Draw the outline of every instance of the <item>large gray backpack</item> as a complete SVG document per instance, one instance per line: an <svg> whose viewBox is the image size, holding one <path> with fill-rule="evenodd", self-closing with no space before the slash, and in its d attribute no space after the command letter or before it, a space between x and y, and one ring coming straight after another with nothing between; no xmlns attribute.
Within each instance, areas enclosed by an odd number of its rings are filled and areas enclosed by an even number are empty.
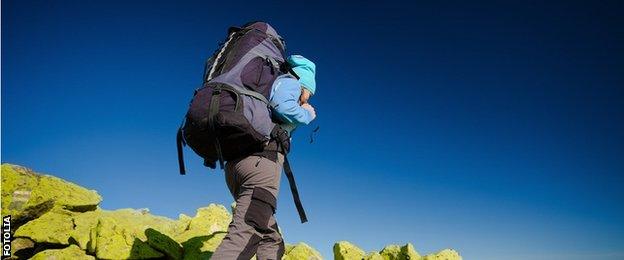
<svg viewBox="0 0 624 260"><path fill-rule="evenodd" d="M228 31L228 37L218 50L208 59L205 66L202 86L195 91L184 121L177 134L177 145L180 174L185 174L182 146L188 145L193 151L204 159L204 165L214 169L218 161L223 170L223 162L240 158L262 151L269 142L274 140L286 156L290 145L288 133L276 124L272 118L268 102L273 83L279 77L297 77L284 59L285 43L273 27L263 22L253 22L240 27L231 27ZM284 166L302 222L306 221L305 213L301 205L288 160L285 158Z"/></svg>

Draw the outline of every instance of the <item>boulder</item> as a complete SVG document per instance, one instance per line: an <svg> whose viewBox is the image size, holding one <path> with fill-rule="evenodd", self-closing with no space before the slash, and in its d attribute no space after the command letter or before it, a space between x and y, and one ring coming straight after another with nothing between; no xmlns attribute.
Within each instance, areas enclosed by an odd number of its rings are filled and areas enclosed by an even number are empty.
<svg viewBox="0 0 624 260"><path fill-rule="evenodd" d="M37 243L42 243L64 245L70 245L70 239L74 227L72 220L71 213L63 210L56 210L46 213L38 218L23 225L16 230L14 236L17 237L27 238Z"/></svg>
<svg viewBox="0 0 624 260"><path fill-rule="evenodd" d="M52 176L39 175L24 167L7 164L2 164L2 215L12 214L13 237L12 244L13 259L154 259L209 259L224 238L232 217L231 213L222 205L213 204L199 209L193 217L182 214L175 220L150 214L148 209L136 209L102 210L98 206L102 198L95 192ZM361 249L345 240L334 244L334 258L340 260L354 259L375 260L462 260L456 250L448 249L422 257L416 252L412 244L387 246L381 251L367 254ZM319 252L304 243L294 244L286 244L283 260L319 260L323 258ZM231 211L235 210L234 203Z"/></svg>
<svg viewBox="0 0 624 260"><path fill-rule="evenodd" d="M461 260L462 258L457 251L456 251L452 249L445 249L437 253L427 255L421 260Z"/></svg>
<svg viewBox="0 0 624 260"><path fill-rule="evenodd" d="M215 232L209 235L200 235L192 237L188 239L182 243L184 254L183 259L187 260L204 259L210 259L210 258L225 236L227 232L221 231Z"/></svg>
<svg viewBox="0 0 624 260"><path fill-rule="evenodd" d="M174 237L174 240L184 245L189 239L208 236L216 232L226 232L228 226L232 219L231 215L223 205L211 204L207 207L203 207L198 209L194 217L190 219L185 215L181 214L178 224L180 226L184 226L184 223L188 223L187 227L181 232Z"/></svg>
<svg viewBox="0 0 624 260"><path fill-rule="evenodd" d="M145 211L129 209L123 209L112 211L98 210L82 213L78 213L62 209L56 208L42 216L23 225L16 231L15 236L21 238L27 238L37 243L60 245L67 245L74 244L83 250L95 255L99 258L109 259L132 258L151 258L165 255L173 259L182 259L182 246L172 238L177 233L180 223L164 217L154 216Z"/></svg>
<svg viewBox="0 0 624 260"><path fill-rule="evenodd" d="M147 238L147 244L159 251L165 254L168 258L177 260L178 259L182 259L183 249L181 245L170 237L152 228L145 229L145 234Z"/></svg>
<svg viewBox="0 0 624 260"><path fill-rule="evenodd" d="M51 210L54 207L60 207L71 211L82 212L96 209L102 199L96 191L87 189L72 183L53 176L45 175L40 175L27 168L6 163L1 165L2 177L2 215L12 215L12 226L16 228L27 222L36 218Z"/></svg>
<svg viewBox="0 0 624 260"><path fill-rule="evenodd" d="M178 233L180 222L164 217L151 215L145 210L121 209L113 211L102 211L97 223L96 228L91 228L89 234L89 243L86 248L88 252L96 254L97 258L116 259L142 259L158 257L165 255L173 259L181 259L181 245L172 238Z"/></svg>
<svg viewBox="0 0 624 260"><path fill-rule="evenodd" d="M415 250L412 244L409 243L401 247L397 245L388 245L379 253L383 259L390 260L409 260L420 259L421 257Z"/></svg>
<svg viewBox="0 0 624 260"><path fill-rule="evenodd" d="M111 217L104 216L99 218L98 223L95 229L95 234L94 241L91 241L95 246L91 248L98 259L143 259L158 258L165 257L163 253L157 251L151 247L145 242L141 240L134 235L115 219Z"/></svg>
<svg viewBox="0 0 624 260"><path fill-rule="evenodd" d="M334 260L342 260L361 259L365 256L365 252L361 249L354 245L346 241L341 241L333 245Z"/></svg>
<svg viewBox="0 0 624 260"><path fill-rule="evenodd" d="M27 257L33 255L35 247L35 242L27 238L21 238L17 237L19 238L13 238L11 241L11 255L16 257L19 258L29 258Z"/></svg>
<svg viewBox="0 0 624 260"><path fill-rule="evenodd" d="M94 260L95 257L88 255L81 249L75 245L71 245L62 249L50 249L42 251L34 255L31 259L34 260L62 260L66 259L85 260Z"/></svg>
<svg viewBox="0 0 624 260"><path fill-rule="evenodd" d="M286 247L285 254L282 260L321 260L323 259L320 253L308 245L301 242L293 246Z"/></svg>
<svg viewBox="0 0 624 260"><path fill-rule="evenodd" d="M368 254L362 259L367 260L384 260L384 258L377 252L372 252Z"/></svg>

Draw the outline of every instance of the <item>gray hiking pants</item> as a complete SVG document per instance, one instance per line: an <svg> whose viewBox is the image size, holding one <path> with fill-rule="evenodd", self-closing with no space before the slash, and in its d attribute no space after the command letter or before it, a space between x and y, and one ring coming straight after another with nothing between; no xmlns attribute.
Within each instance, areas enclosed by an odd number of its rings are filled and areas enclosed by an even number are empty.
<svg viewBox="0 0 624 260"><path fill-rule="evenodd" d="M210 259L219 260L250 259L255 253L258 260L281 260L284 253L284 243L281 235L278 231L278 227L274 214L276 206L276 199L279 191L280 179L284 158L282 154L278 154L277 163L261 156L250 156L237 161L228 162L225 167L225 178L229 189L236 202L236 206L233 213L233 219L228 228L227 234Z"/></svg>

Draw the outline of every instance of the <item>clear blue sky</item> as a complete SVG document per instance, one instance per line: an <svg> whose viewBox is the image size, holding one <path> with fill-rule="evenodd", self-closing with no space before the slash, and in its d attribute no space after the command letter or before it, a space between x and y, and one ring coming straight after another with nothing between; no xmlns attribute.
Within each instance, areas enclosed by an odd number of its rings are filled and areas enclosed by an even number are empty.
<svg viewBox="0 0 624 260"><path fill-rule="evenodd" d="M231 201L221 172L205 169L198 158L187 149L188 176L178 176L174 136L193 91L200 83L203 63L225 36L227 27L253 20L268 20L287 40L289 54L303 54L317 63L317 94L311 101L320 115L314 124L295 131L292 162L310 222L300 225L285 181L279 197L278 219L288 242L306 241L329 258L334 241L350 240L368 251L381 249L386 244L412 242L421 253L453 247L467 259L624 259L624 68L624 4L620 1L581 1L467 4L462 1L420 4L385 1L377 4L291 1L278 5L265 0L246 3L235 1L6 1L2 2L2 161L24 165L39 171L50 173L100 191L105 209L148 207L156 214L177 218L178 213L193 214L195 209L213 202L229 205ZM321 127L314 144L308 144L308 133L317 125Z"/></svg>

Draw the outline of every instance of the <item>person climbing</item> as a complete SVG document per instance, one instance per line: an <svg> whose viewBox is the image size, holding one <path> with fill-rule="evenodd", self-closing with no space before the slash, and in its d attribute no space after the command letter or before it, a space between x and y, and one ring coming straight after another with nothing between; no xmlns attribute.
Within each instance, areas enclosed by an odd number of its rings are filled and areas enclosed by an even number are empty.
<svg viewBox="0 0 624 260"><path fill-rule="evenodd" d="M202 86L195 90L187 112L176 136L176 141L180 174L186 174L183 157L183 146L188 145L193 151L204 159L204 165L210 168L216 168L217 164L225 171L225 181L236 203L233 213L233 219L222 242L213 254L211 259L249 259L255 254L259 260L280 260L284 253L284 244L274 216L282 169L288 179L291 192L302 223L307 221L287 155L290 150L291 135L297 126L309 123L316 118L316 110L308 102L316 88L315 76L316 67L313 62L300 55L293 55L285 58L285 43L275 29L265 22L251 22L239 27L231 27L228 31L228 37L206 62Z"/></svg>
<svg viewBox="0 0 624 260"><path fill-rule="evenodd" d="M255 254L258 260L280 260L284 253L284 243L274 216L277 195L279 191L280 179L284 155L278 148L275 140L271 140L263 151L232 161L228 161L225 167L225 177L227 185L236 203L232 221L228 228L227 234L213 255L211 259L249 259ZM290 133L299 125L310 123L316 116L315 108L307 102L315 92L315 63L299 55L293 55L287 58L294 72L299 76L299 80L286 75L279 78L273 84L270 97L270 106L282 127Z"/></svg>

